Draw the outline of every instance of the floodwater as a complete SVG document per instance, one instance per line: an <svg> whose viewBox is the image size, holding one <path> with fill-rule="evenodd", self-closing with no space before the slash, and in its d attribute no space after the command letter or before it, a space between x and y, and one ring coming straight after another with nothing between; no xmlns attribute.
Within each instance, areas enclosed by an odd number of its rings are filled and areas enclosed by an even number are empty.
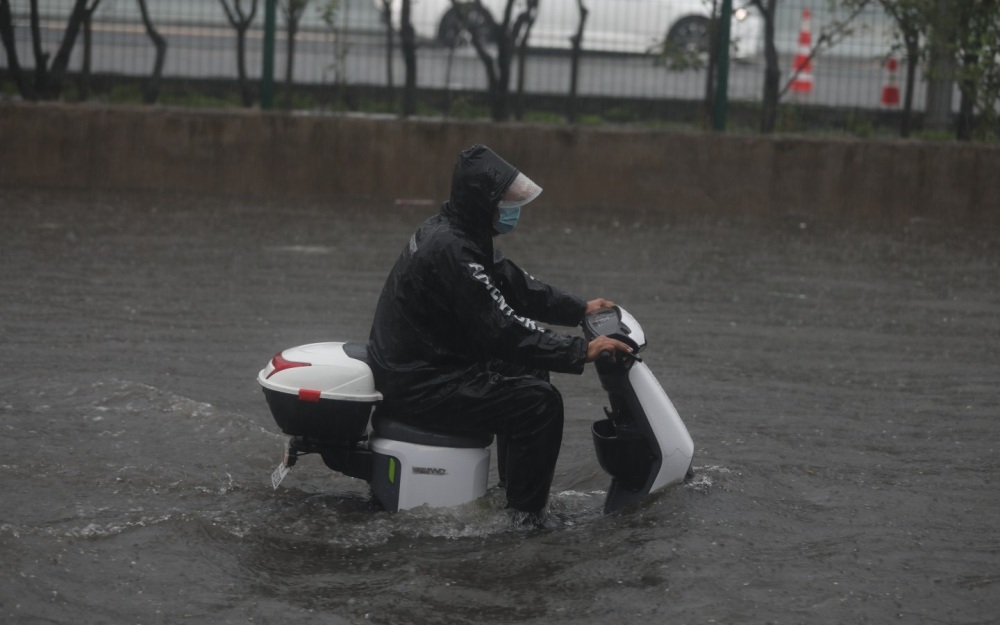
<svg viewBox="0 0 1000 625"><path fill-rule="evenodd" d="M272 420L254 376L277 350L306 342L364 339L382 280L414 226L436 207L241 199L160 194L109 194L0 190L0 365L0 623L567 623L995 623L1000 610L1000 400L1000 235L923 221L881 227L813 222L799 214L766 221L685 218L674 210L561 213L533 205L502 247L537 277L584 295L613 297L642 323L650 344L644 355L688 425L696 446L695 478L612 516L599 513L608 480L595 461L588 429L606 403L595 374L553 377L566 399L567 423L550 505L550 529L511 528L497 492L464 507L388 514L373 509L364 483L331 473L313 456L302 459L277 491L269 483L285 441Z"/></svg>

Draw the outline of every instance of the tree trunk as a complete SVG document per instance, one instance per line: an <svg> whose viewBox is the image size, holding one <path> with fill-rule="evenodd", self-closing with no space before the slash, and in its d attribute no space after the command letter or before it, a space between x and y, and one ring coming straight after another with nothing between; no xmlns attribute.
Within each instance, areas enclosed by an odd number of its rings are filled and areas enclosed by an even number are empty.
<svg viewBox="0 0 1000 625"><path fill-rule="evenodd" d="M84 101L89 99L90 82L92 70L92 21L93 15L99 5L101 0L94 0L93 4L85 8L82 24L84 45L82 66L78 84L79 99Z"/></svg>
<svg viewBox="0 0 1000 625"><path fill-rule="evenodd" d="M950 18L951 0L937 0L936 10L937 16L931 29L928 47L930 56L929 67L929 78L926 91L925 124L927 128L943 130L951 127L953 91L955 71L955 65L951 47L956 35L954 21Z"/></svg>
<svg viewBox="0 0 1000 625"><path fill-rule="evenodd" d="M81 70L78 82L79 99L82 101L89 99L90 82L92 62L92 16L88 13L85 17L82 24L83 32L83 56Z"/></svg>
<svg viewBox="0 0 1000 625"><path fill-rule="evenodd" d="M509 92L510 70L512 59L511 41L506 37L497 42L497 69L496 78L490 87L492 120L497 121L507 121L510 115L509 104Z"/></svg>
<svg viewBox="0 0 1000 625"><path fill-rule="evenodd" d="M239 29L237 35L237 51L238 77L241 93L243 106L248 108L253 106L255 98L252 85L250 85L246 68L246 39L247 27Z"/></svg>
<svg viewBox="0 0 1000 625"><path fill-rule="evenodd" d="M775 41L775 15L777 0L755 0L754 3L763 14L765 26L765 73L763 95L763 107L761 125L761 133L770 133L775 130L777 117L777 109L780 90L780 79L781 75Z"/></svg>
<svg viewBox="0 0 1000 625"><path fill-rule="evenodd" d="M979 61L980 35L975 6L970 3L962 3L955 11L958 21L957 29L960 48L961 77L959 85L961 96L956 132L956 138L960 141L971 141L974 129L974 114L978 93L978 81L974 78Z"/></svg>
<svg viewBox="0 0 1000 625"><path fill-rule="evenodd" d="M41 99L53 99L58 98L62 90L62 83L70 58L71 53L86 13L86 0L75 0L61 44L50 66L48 62L49 56L41 47L40 19L37 0L31 0L30 26L32 35L32 45L35 58L35 78L34 91Z"/></svg>
<svg viewBox="0 0 1000 625"><path fill-rule="evenodd" d="M26 100L36 100L37 96L30 84L25 79L24 74L19 62L13 28L13 20L9 0L0 0L0 37L7 55L9 69L19 93Z"/></svg>
<svg viewBox="0 0 1000 625"><path fill-rule="evenodd" d="M302 15L302 9L297 6L289 6L285 15L286 21L286 55L285 78L285 106L291 109L292 101L292 90L294 82L294 71L296 47L296 38L300 20Z"/></svg>
<svg viewBox="0 0 1000 625"><path fill-rule="evenodd" d="M524 93L526 69L527 46L537 13L538 0L528 0L526 10L517 19L514 29L512 43L516 48L518 78L517 83L517 90L515 102L515 115L517 120L522 120L524 115Z"/></svg>
<svg viewBox="0 0 1000 625"><path fill-rule="evenodd" d="M411 20L411 0L402 0L401 29L400 34L402 51L404 60L405 74L402 115L408 117L416 114L416 97L417 67L415 34Z"/></svg>
<svg viewBox="0 0 1000 625"><path fill-rule="evenodd" d="M915 33L910 33L905 38L905 42L907 53L907 60L904 98L902 116L900 123L900 137L907 138L910 136L912 127L913 95L917 70L917 66L919 59L919 34Z"/></svg>
<svg viewBox="0 0 1000 625"><path fill-rule="evenodd" d="M497 48L497 57L495 58L487 51L478 31L469 24L463 12L457 14L471 36L471 43L484 67L486 73L491 115L496 122L506 118L497 118L501 114L505 115L505 106L499 105L505 94L500 93L500 85L503 77L497 74L503 71L503 65L500 59L505 57L505 42L509 41L508 25L514 0L507 0L507 6L502 24L493 23L493 35ZM459 9L459 0L451 0L452 7Z"/></svg>
<svg viewBox="0 0 1000 625"><path fill-rule="evenodd" d="M715 95L715 86L719 55L720 15L718 0L712 0L710 8L708 65L706 69L703 109L703 117L710 125L713 114Z"/></svg>
<svg viewBox="0 0 1000 625"><path fill-rule="evenodd" d="M32 37L32 47L35 65L34 68L34 90L43 100L48 96L48 72L49 56L41 47L40 19L38 7L38 0L30 0L30 29Z"/></svg>
<svg viewBox="0 0 1000 625"><path fill-rule="evenodd" d="M228 0L219 0L226 14L228 20L237 32L237 66L238 78L243 106L252 107L255 99L253 86L249 82L246 67L246 35L255 17L258 4L258 0L252 0L249 13L244 12L242 6L242 0L233 0L233 10L229 8Z"/></svg>
<svg viewBox="0 0 1000 625"><path fill-rule="evenodd" d="M461 0L451 0L451 4L464 27L471 35L471 42L484 67L488 80L491 116L494 121L506 121L510 115L510 106L509 99L511 67L517 45L526 29L533 20L537 10L538 0L527 0L527 7L512 23L511 19L515 0L507 0L501 23L492 22L493 39L496 46L496 57L492 56L487 50L478 30L470 22L461 7ZM480 1L476 0L473 6L482 9Z"/></svg>
<svg viewBox="0 0 1000 625"><path fill-rule="evenodd" d="M286 56L285 79L286 94L290 93L291 88L294 82L294 72L296 45L297 23L290 20L286 25Z"/></svg>
<svg viewBox="0 0 1000 625"><path fill-rule="evenodd" d="M527 49L527 42L530 35L530 31L533 24L533 20L528 23L524 37L517 47L517 89L515 103L515 118L519 121L523 120L525 107L524 96Z"/></svg>
<svg viewBox="0 0 1000 625"><path fill-rule="evenodd" d="M73 11L70 16L62 43L53 60L48 78L50 86L50 97L55 98L61 94L62 84L70 59L75 42L87 12L87 0L76 0Z"/></svg>
<svg viewBox="0 0 1000 625"><path fill-rule="evenodd" d="M578 96L577 98L579 68L582 52L582 43L585 25L589 11L584 5L582 0L577 0L577 4L579 12L579 19L577 31L571 38L572 47L571 56L570 88L567 103L567 118L570 124L576 123L578 116Z"/></svg>
<svg viewBox="0 0 1000 625"><path fill-rule="evenodd" d="M143 101L146 105L155 103L158 99L162 75L167 49L167 42L157 31L149 15L146 0L137 0L147 35L153 43L156 50L156 56L152 73L149 79L143 86Z"/></svg>
<svg viewBox="0 0 1000 625"><path fill-rule="evenodd" d="M394 99L394 46L395 40L392 22L392 11L391 13L392 0L381 0L381 5L386 28L386 38L385 42L386 50L386 73L387 89L391 103Z"/></svg>
<svg viewBox="0 0 1000 625"><path fill-rule="evenodd" d="M967 77L962 80L960 87L961 96L956 135L958 141L970 141L973 135L974 125L974 113L978 86L975 80ZM970 67L974 67L979 61L978 55L968 53L963 59L963 65L967 75Z"/></svg>

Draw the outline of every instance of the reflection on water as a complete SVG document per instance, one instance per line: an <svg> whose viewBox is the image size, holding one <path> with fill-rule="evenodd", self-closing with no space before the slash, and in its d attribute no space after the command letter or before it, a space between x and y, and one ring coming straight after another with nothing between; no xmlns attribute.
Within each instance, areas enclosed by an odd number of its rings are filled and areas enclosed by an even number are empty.
<svg viewBox="0 0 1000 625"><path fill-rule="evenodd" d="M254 377L270 356L284 347L322 340L364 340L383 278L426 207L305 204L166 195L76 194L22 190L0 192L2 286L0 410L0 482L4 504L0 519L0 616L4 622L145 622L275 622L298 618L340 623L627 622L651 618L676 622L880 622L900 618L921 622L986 622L998 612L995 474L997 462L996 380L1000 378L1000 258L994 233L946 231L924 222L894 231L869 231L844 224L697 220L673 212L621 211L611 214L528 211L503 249L539 277L584 295L613 297L640 320L649 339L646 360L686 420L696 446L696 478L611 517L599 513L609 480L595 463L589 429L607 403L594 374L554 377L566 400L567 422L546 531L512 528L495 488L483 500L449 510L421 509L390 515L374 510L364 483L330 473L316 458L304 458L276 492L268 481L284 447Z"/></svg>

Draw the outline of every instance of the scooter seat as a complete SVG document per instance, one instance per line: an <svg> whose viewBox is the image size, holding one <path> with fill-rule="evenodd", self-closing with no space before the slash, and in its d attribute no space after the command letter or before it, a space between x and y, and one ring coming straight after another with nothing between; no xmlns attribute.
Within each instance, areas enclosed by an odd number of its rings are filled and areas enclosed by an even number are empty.
<svg viewBox="0 0 1000 625"><path fill-rule="evenodd" d="M386 414L382 414L376 409L371 421L374 437L409 443L436 447L455 448L486 448L492 443L493 434L457 433L446 433L424 429L394 418Z"/></svg>

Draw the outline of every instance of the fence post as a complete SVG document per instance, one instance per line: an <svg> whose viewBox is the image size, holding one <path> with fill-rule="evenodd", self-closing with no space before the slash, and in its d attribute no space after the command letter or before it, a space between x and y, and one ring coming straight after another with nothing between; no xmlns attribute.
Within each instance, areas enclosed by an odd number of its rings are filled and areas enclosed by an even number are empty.
<svg viewBox="0 0 1000 625"><path fill-rule="evenodd" d="M265 10L262 70L262 80L260 96L261 108L267 110L273 108L274 80L275 34L276 24L276 0L265 0Z"/></svg>
<svg viewBox="0 0 1000 625"><path fill-rule="evenodd" d="M724 131L726 127L726 121L728 102L729 55L732 11L732 0L722 0L721 12L716 29L716 42L718 46L717 75L717 81L715 91L715 100L713 108L713 128L717 131Z"/></svg>

